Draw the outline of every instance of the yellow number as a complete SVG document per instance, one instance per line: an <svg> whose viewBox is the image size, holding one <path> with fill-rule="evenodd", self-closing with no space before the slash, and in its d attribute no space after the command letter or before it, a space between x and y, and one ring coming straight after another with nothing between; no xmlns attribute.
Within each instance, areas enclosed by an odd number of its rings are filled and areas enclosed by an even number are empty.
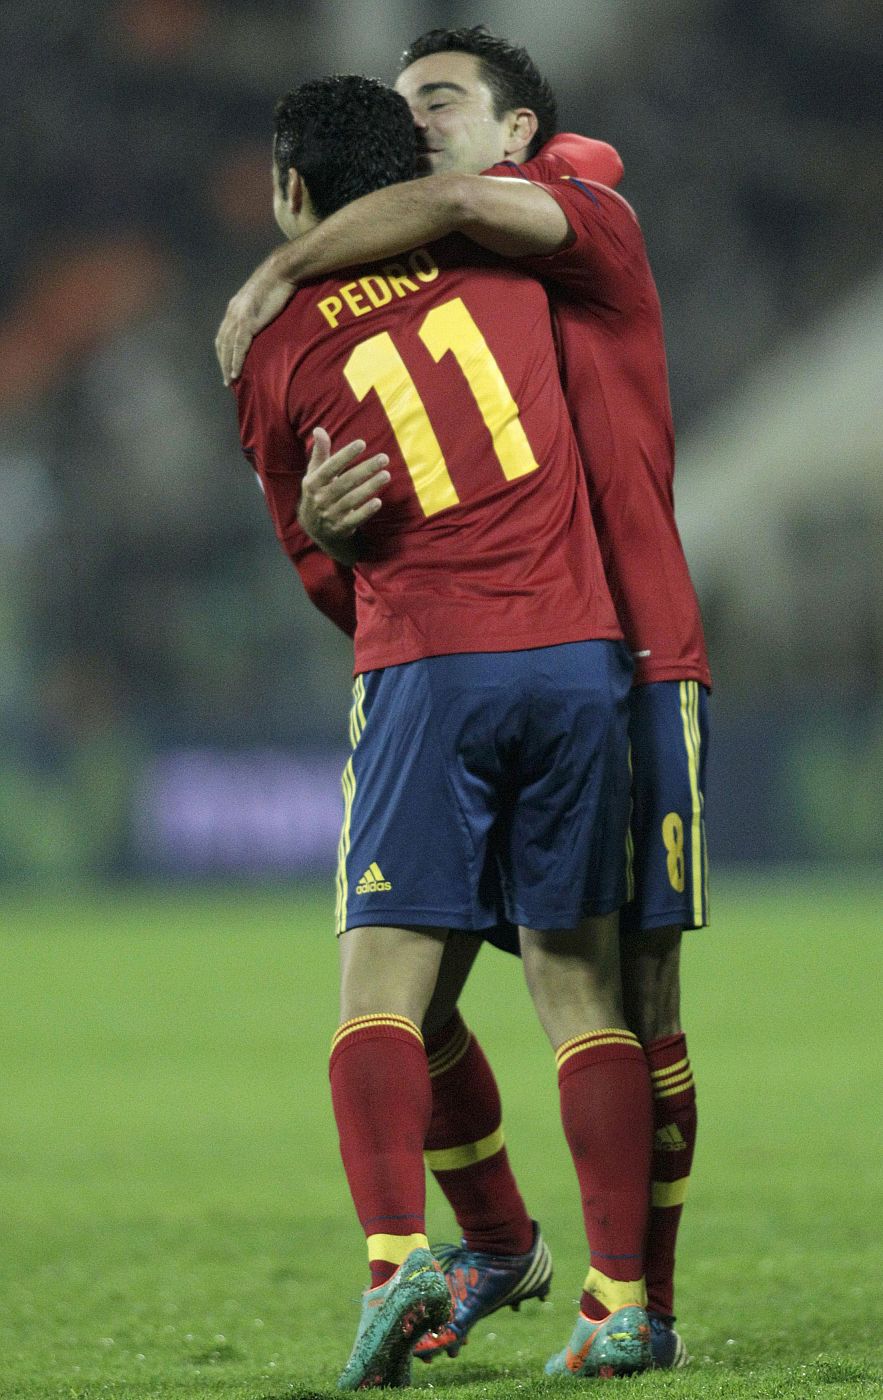
<svg viewBox="0 0 883 1400"><path fill-rule="evenodd" d="M376 391L394 433L423 511L428 516L457 504L459 498L448 472L440 446L416 387L389 334L385 332L364 341L353 351L344 367L344 375L360 403L372 389Z"/></svg>
<svg viewBox="0 0 883 1400"><path fill-rule="evenodd" d="M675 891L682 892L685 887L684 830L682 818L675 812L669 812L662 822L662 837L667 853L667 869L670 882Z"/></svg>
<svg viewBox="0 0 883 1400"><path fill-rule="evenodd" d="M344 366L344 375L359 403L374 389L377 394L395 436L424 514L429 516L459 503L459 498L428 415L413 380L390 335L386 331L358 344ZM506 381L481 332L462 300L458 298L430 310L418 333L436 364L450 351L457 360L492 439L494 450L506 479L511 481L538 468Z"/></svg>
<svg viewBox="0 0 883 1400"><path fill-rule="evenodd" d="M456 298L433 309L426 317L419 333L436 364L450 351L458 362L492 438L494 450L506 479L514 480L539 468L520 421L517 406L483 335L461 298Z"/></svg>

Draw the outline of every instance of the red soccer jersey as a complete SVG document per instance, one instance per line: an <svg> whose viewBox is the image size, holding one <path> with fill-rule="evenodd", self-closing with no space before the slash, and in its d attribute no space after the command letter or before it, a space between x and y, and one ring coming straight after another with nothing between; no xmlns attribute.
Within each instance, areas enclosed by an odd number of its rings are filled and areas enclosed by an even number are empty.
<svg viewBox="0 0 883 1400"><path fill-rule="evenodd" d="M259 473L278 538L297 564L308 558L296 516L310 433L317 424L328 429L333 447L361 437L376 451L388 452L392 479L384 493L382 510L363 528L364 556L356 567L356 672L453 652L506 651L622 635L605 581L580 462L562 393L546 292L535 279L465 241L450 239L374 266L352 269L299 289L283 313L255 339L236 387L243 448Z"/></svg>
<svg viewBox="0 0 883 1400"><path fill-rule="evenodd" d="M598 177L599 144L568 136L553 138L534 159L520 166L501 164L490 173L523 176L543 186L561 205L577 237L571 246L549 257L517 260L547 280L559 344L566 401L587 476L591 506L608 581L623 632L636 660L635 683L690 678L711 685L699 607L676 526L673 499L674 445L661 312L638 221L625 201L601 185L567 177ZM610 179L619 179L615 163L609 159Z"/></svg>

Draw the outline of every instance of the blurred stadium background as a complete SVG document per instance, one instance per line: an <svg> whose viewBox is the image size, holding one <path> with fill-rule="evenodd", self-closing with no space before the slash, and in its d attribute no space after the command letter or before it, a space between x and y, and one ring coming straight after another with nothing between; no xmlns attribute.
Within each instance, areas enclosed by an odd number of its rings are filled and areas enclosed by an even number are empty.
<svg viewBox="0 0 883 1400"><path fill-rule="evenodd" d="M333 865L350 670L349 646L312 610L277 545L238 445L233 405L221 385L211 343L227 299L276 238L269 205L271 102L308 76L358 70L391 79L403 44L430 26L480 22L527 45L559 90L562 126L613 141L625 159L624 192L641 215L665 311L679 452L677 496L682 532L704 607L716 688L709 802L711 851L717 862L879 862L883 812L883 272L879 237L883 204L883 14L874 0L591 0L486 0L482 5L424 0L249 0L6 0L0 8L0 43L6 68L0 247L5 274L0 315L0 880L37 888L110 876L275 877L323 872Z"/></svg>

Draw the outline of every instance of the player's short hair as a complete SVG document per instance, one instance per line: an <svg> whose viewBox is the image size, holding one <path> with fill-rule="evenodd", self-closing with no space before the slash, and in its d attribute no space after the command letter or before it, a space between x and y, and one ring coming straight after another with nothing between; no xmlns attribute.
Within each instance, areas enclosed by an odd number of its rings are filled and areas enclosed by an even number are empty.
<svg viewBox="0 0 883 1400"><path fill-rule="evenodd" d="M534 111L538 121L538 129L528 149L528 157L532 157L558 130L557 102L551 86L541 74L526 50L494 35L483 25L450 29L438 28L430 30L414 40L401 56L399 72L404 70L419 59L438 52L460 51L477 57L482 78L493 95L495 117L500 118L508 111L523 107Z"/></svg>
<svg viewBox="0 0 883 1400"><path fill-rule="evenodd" d="M419 143L410 109L402 96L378 80L355 75L335 75L308 82L279 99L275 107L274 158L282 192L287 194L289 169L294 167L305 182L315 214L321 219L361 196L388 185L415 178Z"/></svg>

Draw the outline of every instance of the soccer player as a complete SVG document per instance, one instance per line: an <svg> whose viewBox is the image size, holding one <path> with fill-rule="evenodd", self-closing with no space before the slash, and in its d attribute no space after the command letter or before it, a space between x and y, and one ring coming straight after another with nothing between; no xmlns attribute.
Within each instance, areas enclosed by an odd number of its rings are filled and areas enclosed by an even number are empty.
<svg viewBox="0 0 883 1400"><path fill-rule="evenodd" d="M628 821L627 719L631 669L603 575L582 472L560 388L547 300L539 283L464 242L450 239L313 283L255 340L237 387L241 440L261 480L278 537L298 560L303 540L296 518L310 435L321 422L332 439L380 444L390 469L383 510L366 524L354 568L356 586L355 683L337 888L341 962L341 1020L331 1054L332 1097L351 1194L367 1238L371 1281L342 1388L401 1383L414 1330L446 1321L448 1287L426 1246L423 1156L431 1109L430 1068L421 1033L451 929L474 932L494 924L500 901L518 934L528 987L557 1057L563 1123L581 1187L592 1266L588 1282L599 1314L566 1353L568 1373L617 1374L644 1368L651 1360L642 1265L653 1114L646 1060L622 1013L616 912L624 894L623 847ZM317 226L360 193L413 174L416 134L404 99L368 79L341 78L308 84L277 107L274 149L274 206L279 224L291 238ZM504 251L551 255L568 246L574 268L587 256L582 192L562 186L555 198L525 181L492 181L498 195L471 232Z"/></svg>
<svg viewBox="0 0 883 1400"><path fill-rule="evenodd" d="M609 305L591 288L584 303L563 292L552 298L562 349L567 400L586 470L593 512L618 614L637 662L632 707L634 897L623 913L622 956L627 1014L648 1054L653 1075L656 1127L653 1167L653 1205L646 1259L655 1364L682 1365L687 1355L673 1325L674 1247L696 1134L695 1091L679 1014L681 930L707 922L704 792L709 675L698 609L675 525L672 500L673 440L659 305L641 246L631 271L644 297L629 297L626 284ZM504 157L530 178L547 179L565 173L615 184L620 176L608 147L557 136L532 160L542 138L554 130L554 100L525 53L479 29L430 31L405 52L400 82L427 142L429 169L473 171ZM324 228L321 250L307 241L278 251L233 300L217 340L224 375L234 372L252 331L282 305L296 279L358 256L394 250L402 211L389 192L364 211L357 203L340 216L349 224ZM354 529L380 505L381 484L366 464L317 481L315 528ZM457 189L443 191L430 180L420 185L424 237L449 227ZM452 1352L481 1311L479 1302L470 1310L462 1305L442 1342ZM468 1097L470 1082L465 1076L454 1097L461 1106ZM467 1195L469 1170L462 1170L459 1190ZM428 1339L417 1354L429 1355L434 1343ZM381 227L392 241L376 242Z"/></svg>

